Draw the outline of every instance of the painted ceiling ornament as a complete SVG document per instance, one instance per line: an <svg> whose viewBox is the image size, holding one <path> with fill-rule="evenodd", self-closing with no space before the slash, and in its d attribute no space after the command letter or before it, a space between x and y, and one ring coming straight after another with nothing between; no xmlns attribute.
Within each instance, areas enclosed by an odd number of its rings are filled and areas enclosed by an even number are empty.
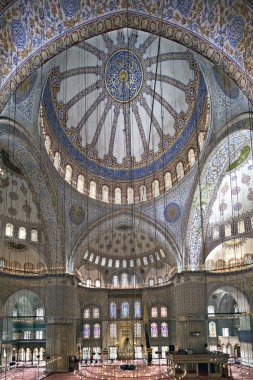
<svg viewBox="0 0 253 380"><path fill-rule="evenodd" d="M26 43L26 31L21 21L19 20L12 20L11 23L11 33L13 42L16 46L19 49L24 48L24 47Z"/></svg>
<svg viewBox="0 0 253 380"><path fill-rule="evenodd" d="M72 205L69 211L69 217L71 222L76 225L80 225L84 220L85 214L84 210L80 205L76 204Z"/></svg>
<svg viewBox="0 0 253 380"><path fill-rule="evenodd" d="M181 214L181 210L179 205L175 202L170 202L166 207L164 213L165 219L170 223L175 223L180 218Z"/></svg>
<svg viewBox="0 0 253 380"><path fill-rule="evenodd" d="M120 50L112 54L107 63L105 70L105 79L106 87L109 93L116 101L121 102L128 102L138 95L139 91L140 91L143 79L143 73L140 61L134 53L128 50Z"/></svg>
<svg viewBox="0 0 253 380"><path fill-rule="evenodd" d="M234 48L240 43L243 37L244 33L244 19L240 16L235 16L230 22L227 29L227 34L230 45Z"/></svg>
<svg viewBox="0 0 253 380"><path fill-rule="evenodd" d="M80 0L61 0L61 4L64 14L68 17L72 17L76 14L80 7Z"/></svg>

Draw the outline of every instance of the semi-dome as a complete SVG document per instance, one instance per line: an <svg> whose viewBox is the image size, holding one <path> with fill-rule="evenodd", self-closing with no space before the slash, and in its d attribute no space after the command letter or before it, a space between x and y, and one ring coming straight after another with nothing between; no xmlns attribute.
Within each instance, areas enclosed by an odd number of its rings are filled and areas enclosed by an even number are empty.
<svg viewBox="0 0 253 380"><path fill-rule="evenodd" d="M131 203L155 197L177 183L193 164L198 153L198 135L205 135L208 103L206 85L202 74L191 52L181 45L145 32L125 29L110 32L83 42L71 48L57 57L57 63L51 72L46 83L42 103L43 129L47 149L57 166L69 181L81 191L91 195L106 202ZM121 181L120 196L115 195L115 189ZM78 186L79 176L84 176L82 184ZM66 170L71 172L68 177ZM154 180L158 181L154 186ZM92 187L96 186L95 192Z"/></svg>

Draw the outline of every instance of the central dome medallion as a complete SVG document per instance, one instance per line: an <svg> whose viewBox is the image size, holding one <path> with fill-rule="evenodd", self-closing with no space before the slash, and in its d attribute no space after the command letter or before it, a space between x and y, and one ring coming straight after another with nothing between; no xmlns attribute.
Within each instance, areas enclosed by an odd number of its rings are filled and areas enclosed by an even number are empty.
<svg viewBox="0 0 253 380"><path fill-rule="evenodd" d="M141 88L143 80L143 73L141 64L139 60L136 55L132 52L127 50L121 50L115 52L109 59L106 66L105 73L105 82L107 90L114 100L124 103L130 101L137 96Z"/></svg>

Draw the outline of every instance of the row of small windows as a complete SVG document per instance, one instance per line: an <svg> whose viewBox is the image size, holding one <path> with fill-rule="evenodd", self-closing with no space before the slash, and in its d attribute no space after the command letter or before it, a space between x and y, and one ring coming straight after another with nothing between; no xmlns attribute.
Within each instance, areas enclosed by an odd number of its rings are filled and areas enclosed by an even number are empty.
<svg viewBox="0 0 253 380"><path fill-rule="evenodd" d="M94 318L95 319L100 318L100 312L99 308L95 307L88 307L90 308L85 308L83 314L83 318L86 319Z"/></svg>
<svg viewBox="0 0 253 380"><path fill-rule="evenodd" d="M239 269L243 266L252 265L253 263L253 255L249 253L246 253L246 254L239 258L235 258L235 257L228 260L221 259L215 260L217 261L211 260L207 260L205 264L206 269L209 270L232 269L234 270Z"/></svg>
<svg viewBox="0 0 253 380"><path fill-rule="evenodd" d="M235 224L231 225L233 224L227 223L224 227L218 225L213 227L209 229L209 236L213 239L215 240L224 237L228 237L233 235L237 233L240 234L247 232L250 228L248 229L246 224L244 220L240 220ZM253 217L251 217L251 229L253 229ZM237 232L236 230L237 227Z"/></svg>
<svg viewBox="0 0 253 380"><path fill-rule="evenodd" d="M122 273L121 276L115 275L112 277L112 281L111 283L112 287L116 288L125 287L135 287L137 284L136 275L130 275L126 273ZM161 286L163 285L165 281L164 281L163 277L159 276L157 279L157 281L152 277L148 279L148 286L152 287L155 286ZM85 287L89 287L93 286L93 281L89 278L88 277L85 281ZM100 288L101 286L101 281L102 280L99 279L95 280L94 285L95 287Z"/></svg>
<svg viewBox="0 0 253 380"><path fill-rule="evenodd" d="M188 162L186 166L184 166L183 162L178 162L176 166L176 178L172 180L172 175L170 172L166 172L164 176L164 190L167 191L173 187L173 182L180 181L185 175L188 169L194 165L196 160L196 151L191 147L188 152ZM137 201L147 201L148 197L147 192L147 188L144 184L139 187L139 194L137 195L132 187L128 187L126 194L126 203L131 204ZM88 192L90 197L96 199L101 198L102 201L107 203L111 202L111 197L109 193L109 189L107 185L103 185L101 191L101 197L98 196L97 191L97 185L95 181L90 181L89 186L89 190ZM70 184L75 185L75 184L72 178L73 174L73 170L71 165L67 164L65 168L64 175L65 180ZM154 198L160 195L161 189L159 180L154 180L151 185L152 197ZM76 187L79 192L84 193L85 191L85 180L83 175L79 174L77 177ZM116 187L114 190L114 204L122 204L122 191L120 187ZM59 152L55 152L53 160L55 168L59 171L61 171L61 155ZM47 134L45 137L45 147L49 155L51 152L51 139ZM204 133L200 132L198 136L200 150L202 150L204 143Z"/></svg>
<svg viewBox="0 0 253 380"><path fill-rule="evenodd" d="M125 301L119 305L120 307L120 317L123 318L128 318L130 317L130 313L129 302ZM133 313L135 318L141 318L142 314L141 303L140 301L135 301L134 304L134 313ZM111 302L109 308L109 312L110 318L117 318L117 315L119 315L119 312L117 312L117 306L116 302Z"/></svg>
<svg viewBox="0 0 253 380"><path fill-rule="evenodd" d="M92 331L93 331L93 335L91 336L91 325L87 323L85 323L83 327L83 338L86 339L90 339L92 337L95 339L99 339L101 335L101 327L99 323L94 323Z"/></svg>
<svg viewBox="0 0 253 380"><path fill-rule="evenodd" d="M156 322L152 322L150 326L150 332L151 338L156 338L160 336L165 338L168 337L168 324L167 322L163 322L159 324ZM94 338L95 339L99 339L101 336L101 327L99 323L95 323L92 329L90 324L89 323L85 323L83 327L83 338L86 339ZM135 322L134 325L134 337L137 338L141 338L142 334L142 326L140 322ZM113 338L117 338L117 327L116 323L111 323L110 326L110 338L113 339Z"/></svg>
<svg viewBox="0 0 253 380"><path fill-rule="evenodd" d="M114 267L117 268L128 268L126 267L134 268L135 266L139 266L139 267L143 265L145 266L153 263L162 259L166 257L166 255L163 249L159 249L161 250L154 252L154 254L150 254L149 256L145 256L141 258L132 259L128 260L122 259L124 260L118 260L108 259L104 257L102 259L100 256L88 251L88 249L84 254L83 259L88 261L92 263L93 262L97 265L106 266L110 268Z"/></svg>
<svg viewBox="0 0 253 380"><path fill-rule="evenodd" d="M14 235L14 228L13 224L9 223L7 223L5 229L5 236L8 237L13 237ZM19 239L23 240L27 239L27 229L24 227L19 227L17 234L17 235ZM34 242L37 242L38 240L38 232L36 229L32 229L30 232L30 240Z"/></svg>
<svg viewBox="0 0 253 380"><path fill-rule="evenodd" d="M44 318L44 309L42 308L37 308L35 311L35 319L38 320L43 320ZM15 306L12 311L12 317L16 318L21 317L21 314L20 316L18 310Z"/></svg>
<svg viewBox="0 0 253 380"><path fill-rule="evenodd" d="M142 336L142 326L141 322L135 322L134 325L134 337L137 338L141 338ZM115 323L111 323L110 326L110 338L117 338L118 329L117 328L117 324Z"/></svg>
<svg viewBox="0 0 253 380"><path fill-rule="evenodd" d="M167 307L165 306L159 307L155 306L151 308L151 318L159 318L159 317L163 318L167 318ZM121 318L129 318L129 304L126 300L119 305L120 307L120 314ZM133 313L135 318L141 318L142 316L142 311L141 302L139 301L135 301L134 304L134 313ZM112 302L110 303L109 312L110 318L117 318L117 315L119 315L119 313L117 313L117 306L116 302Z"/></svg>
<svg viewBox="0 0 253 380"><path fill-rule="evenodd" d="M152 338L157 338L159 335L159 324L160 326L160 336L166 338L164 337L168 337L168 324L167 322L163 322L160 324L156 323L158 322L152 322L150 326L150 334Z"/></svg>

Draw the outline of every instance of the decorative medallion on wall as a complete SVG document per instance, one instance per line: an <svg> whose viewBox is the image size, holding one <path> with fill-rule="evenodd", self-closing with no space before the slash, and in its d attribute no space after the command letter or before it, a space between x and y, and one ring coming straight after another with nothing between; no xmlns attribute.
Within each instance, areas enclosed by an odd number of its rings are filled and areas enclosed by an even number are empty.
<svg viewBox="0 0 253 380"><path fill-rule="evenodd" d="M180 218L181 214L181 210L179 206L176 202L170 202L166 207L164 213L165 219L170 223L175 223Z"/></svg>
<svg viewBox="0 0 253 380"><path fill-rule="evenodd" d="M69 217L71 222L76 225L80 225L84 220L85 214L84 209L80 206L76 204L74 205L72 205L69 211Z"/></svg>

